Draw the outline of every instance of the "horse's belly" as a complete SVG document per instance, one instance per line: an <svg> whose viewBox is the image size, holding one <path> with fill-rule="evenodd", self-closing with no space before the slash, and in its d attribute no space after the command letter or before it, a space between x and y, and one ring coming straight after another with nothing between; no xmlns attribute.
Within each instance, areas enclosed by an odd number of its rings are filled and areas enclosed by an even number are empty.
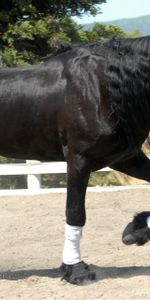
<svg viewBox="0 0 150 300"><path fill-rule="evenodd" d="M33 130L24 131L22 130L11 130L6 129L4 133L0 132L0 155L8 157L26 159L52 161L59 161L64 160L61 144L60 144L57 132L52 132L48 134L45 134L39 131L33 129Z"/></svg>
<svg viewBox="0 0 150 300"><path fill-rule="evenodd" d="M33 148L29 150L29 148L23 147L25 148L20 147L16 148L11 146L7 148L7 147L0 146L0 155L3 156L11 158L13 158L27 160L31 160L50 161L64 161L64 158L60 148L52 148L47 151L47 149L41 149L41 147L38 147L34 149L34 147L31 147Z"/></svg>

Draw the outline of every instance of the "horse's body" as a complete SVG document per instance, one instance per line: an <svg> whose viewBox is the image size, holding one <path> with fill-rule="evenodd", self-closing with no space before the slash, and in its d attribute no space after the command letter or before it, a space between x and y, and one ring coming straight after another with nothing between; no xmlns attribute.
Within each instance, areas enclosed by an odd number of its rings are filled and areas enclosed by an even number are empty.
<svg viewBox="0 0 150 300"><path fill-rule="evenodd" d="M141 150L142 144L148 135L150 128L150 36L145 38L121 40L114 39L102 45L93 45L82 47L71 47L67 50L51 56L44 64L27 68L10 68L0 69L0 155L28 159L37 159L43 161L59 161L66 160L68 165L67 188L67 202L66 211L67 225L82 227L85 223L85 194L90 172L106 166L110 166L115 169L136 177L150 181L150 163Z"/></svg>
<svg viewBox="0 0 150 300"><path fill-rule="evenodd" d="M29 68L0 69L0 135L2 139L0 149L0 153L14 157L18 157L31 159L50 160L62 160L63 156L61 144L59 138L58 126L59 116L63 103L64 86L62 89L63 79L61 79L62 73L59 69L61 65L56 69L55 65L50 64L50 68L47 66L37 66Z"/></svg>

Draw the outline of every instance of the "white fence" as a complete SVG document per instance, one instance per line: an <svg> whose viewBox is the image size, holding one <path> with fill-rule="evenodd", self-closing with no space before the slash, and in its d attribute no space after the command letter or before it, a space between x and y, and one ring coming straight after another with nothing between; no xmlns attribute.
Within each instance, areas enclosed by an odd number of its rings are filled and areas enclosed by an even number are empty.
<svg viewBox="0 0 150 300"><path fill-rule="evenodd" d="M41 174L61 174L66 173L67 169L66 163L64 162L58 162L42 163L38 161L30 161L30 160L25 163L7 164L0 164L0 175L6 176L9 175L27 175L27 189L25 190L0 190L0 195L6 195L27 194L35 194L50 192L58 192L66 191L66 189L59 188L57 189L49 188L51 189L41 189ZM129 186L107 187L99 188L101 187L92 188L88 188L88 191L108 191L125 189L130 188L140 188L144 186ZM113 170L109 168L105 168L100 170L98 171L113 171ZM150 188L149 184L143 188Z"/></svg>
<svg viewBox="0 0 150 300"><path fill-rule="evenodd" d="M27 189L20 189L14 190L16 189L6 190L0 190L0 195L10 195L31 194L37 194L51 192L64 192L67 190L64 188L57 188L41 189L41 175L44 174L62 174L67 172L67 167L66 162L56 162L44 163L44 162L28 160L24 163L0 164L0 175L4 176L13 175L27 175ZM105 168L100 171L107 171L112 169L106 168ZM92 191L94 189L92 188L88 190Z"/></svg>
<svg viewBox="0 0 150 300"><path fill-rule="evenodd" d="M33 161L29 160L25 162L27 163L0 164L0 175L6 175L4 176L11 175L27 175L27 186L29 190L36 190L41 188L41 174L62 174L67 172L67 167L66 162L58 162L42 163L38 161ZM100 171L107 171L112 169L106 168L105 168Z"/></svg>

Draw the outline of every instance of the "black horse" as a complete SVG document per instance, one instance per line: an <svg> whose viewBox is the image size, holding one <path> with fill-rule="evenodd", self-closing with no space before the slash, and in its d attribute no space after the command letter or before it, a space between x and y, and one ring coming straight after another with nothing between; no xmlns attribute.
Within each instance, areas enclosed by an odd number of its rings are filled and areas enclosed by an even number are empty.
<svg viewBox="0 0 150 300"><path fill-rule="evenodd" d="M81 232L86 220L85 203L85 195L90 173L107 166L135 177L150 181L150 160L141 152L141 147L150 130L150 36L134 39L122 39L114 38L102 44L97 44L82 46L69 46L53 54L42 64L26 68L0 68L0 154L6 156L27 159L37 159L43 161L67 161L67 190L66 213L66 236L62 266L63 278L72 283L79 283L85 279L94 279L95 275L80 257L80 244ZM136 241L133 237L133 227L131 235L129 228L124 234L123 240L127 245Z"/></svg>

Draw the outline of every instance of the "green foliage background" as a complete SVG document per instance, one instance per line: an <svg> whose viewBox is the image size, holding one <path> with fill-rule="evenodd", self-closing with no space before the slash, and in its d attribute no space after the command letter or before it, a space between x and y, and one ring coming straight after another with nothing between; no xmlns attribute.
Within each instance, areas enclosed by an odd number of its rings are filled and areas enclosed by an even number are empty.
<svg viewBox="0 0 150 300"><path fill-rule="evenodd" d="M126 35L123 30L118 27L114 25L108 25L94 24L92 31L85 30L83 26L76 23L69 17L65 17L60 20L55 19L50 16L45 16L38 20L24 20L18 21L14 24L8 24L7 30L3 34L1 38L2 42L0 45L1 65L6 66L11 66L28 65L37 63L41 61L43 57L49 54L50 52L59 47L60 43L80 43L84 44L90 42L99 42L105 38L109 38L113 35L117 35L123 37L127 36Z"/></svg>

